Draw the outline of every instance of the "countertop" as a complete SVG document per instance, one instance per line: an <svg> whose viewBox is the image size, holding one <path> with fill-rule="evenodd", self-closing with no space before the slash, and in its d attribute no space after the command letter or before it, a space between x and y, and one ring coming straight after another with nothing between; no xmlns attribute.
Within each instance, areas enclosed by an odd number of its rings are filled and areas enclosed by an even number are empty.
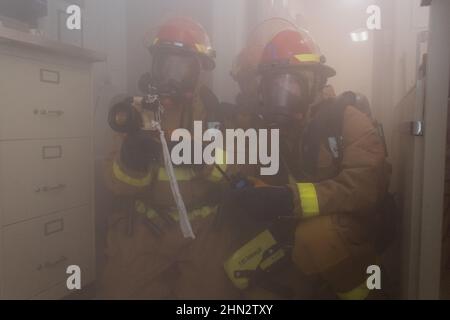
<svg viewBox="0 0 450 320"><path fill-rule="evenodd" d="M5 27L0 25L0 44L9 43L18 46L30 47L41 51L53 53L71 57L77 59L89 62L96 62L105 61L107 57L102 53L72 45L63 43L49 39L44 36L21 31Z"/></svg>

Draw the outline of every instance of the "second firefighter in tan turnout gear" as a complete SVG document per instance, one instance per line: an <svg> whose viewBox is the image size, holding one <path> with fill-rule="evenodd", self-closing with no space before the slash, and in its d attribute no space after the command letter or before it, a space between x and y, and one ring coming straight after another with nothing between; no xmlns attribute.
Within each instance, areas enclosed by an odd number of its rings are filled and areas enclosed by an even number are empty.
<svg viewBox="0 0 450 320"><path fill-rule="evenodd" d="M324 59L315 43L307 33L287 23L284 29L273 19L262 25L260 35L254 35L250 41L254 48L243 50L259 57L257 65L254 58L250 59L254 70L260 78L258 93L262 103L258 113L262 115L266 128L280 128L280 147L281 169L278 175L271 177L260 177L267 185L246 187L233 191L228 199L235 209L230 210L249 217L253 221L267 225L280 218L295 226L295 230L284 229L293 247L290 253L291 263L277 271L260 275L246 293L249 298L304 297L320 297L319 292L330 292L327 298L334 297L344 299L363 299L368 297L369 291L366 285L367 267L377 263L376 240L380 231L380 205L387 194L390 171L386 158L384 142L375 123L364 108L358 107L358 99L349 100L347 95L335 98L331 87L326 86L327 78L334 76L336 72L326 65ZM229 271L231 279L237 284L241 283L236 275ZM265 269L264 265L253 268ZM270 25L279 27L269 29ZM289 293L283 296L280 292Z"/></svg>
<svg viewBox="0 0 450 320"><path fill-rule="evenodd" d="M236 298L236 291L226 278L222 266L229 236L218 231L211 232L212 218L218 206L222 187L223 171L227 170L226 166L181 165L174 168L176 177L196 239L184 238L178 226L178 214L170 187L169 178L161 159L161 147L156 134L133 131L125 134L120 150L112 156L105 166L106 183L113 192L118 195L123 208L118 209L109 219L106 254L107 261L100 280L99 298L113 299L218 298ZM218 121L214 108L217 103L215 96L207 89L198 85L200 70L210 70L214 68L214 54L205 31L199 24L187 18L174 18L162 25L150 49L153 56L152 72L147 77L152 88L156 87L164 108L161 124L168 138L175 128L191 129L194 119L216 126Z"/></svg>

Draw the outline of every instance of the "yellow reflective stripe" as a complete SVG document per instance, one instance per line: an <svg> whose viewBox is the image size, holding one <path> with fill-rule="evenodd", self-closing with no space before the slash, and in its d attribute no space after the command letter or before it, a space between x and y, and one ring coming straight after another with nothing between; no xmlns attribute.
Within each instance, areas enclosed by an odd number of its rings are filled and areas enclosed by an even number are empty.
<svg viewBox="0 0 450 320"><path fill-rule="evenodd" d="M274 264L285 256L285 251L281 249L278 249L274 254L263 260L260 264L260 268L263 270L265 270L272 266Z"/></svg>
<svg viewBox="0 0 450 320"><path fill-rule="evenodd" d="M314 184L310 183L298 183L297 186L299 194L303 213L303 217L307 218L315 216L319 214L319 205L316 190Z"/></svg>
<svg viewBox="0 0 450 320"><path fill-rule="evenodd" d="M197 218L205 218L207 217L217 209L217 207L205 206L202 207L197 209L191 210L193 211L188 212L188 216L189 220L193 220ZM177 211L171 211L169 214L174 220L178 222L179 220L179 215Z"/></svg>
<svg viewBox="0 0 450 320"><path fill-rule="evenodd" d="M148 186L151 180L151 173L150 173L146 176L142 178L134 178L130 176L129 176L124 172L122 170L117 162L113 162L113 173L115 177L116 178L120 181L126 184L137 187L143 187Z"/></svg>
<svg viewBox="0 0 450 320"><path fill-rule="evenodd" d="M174 167L174 171L177 181L187 181L191 180L194 176L194 172L191 168L181 167ZM163 167L159 169L158 176L158 180L161 181L169 181L169 178L167 174L166 169Z"/></svg>
<svg viewBox="0 0 450 320"><path fill-rule="evenodd" d="M223 165L216 165L211 172L208 177L208 180L214 182L218 182L222 180L223 178L223 173L221 173L226 171L227 166L225 164ZM218 169L220 168L221 170ZM222 172L220 171L222 170Z"/></svg>
<svg viewBox="0 0 450 320"><path fill-rule="evenodd" d="M298 61L303 62L320 62L320 56L316 54L299 54L294 56Z"/></svg>
<svg viewBox="0 0 450 320"><path fill-rule="evenodd" d="M158 217L158 216L157 212L153 209L152 208L148 208L145 213L147 218L151 220Z"/></svg>
<svg viewBox="0 0 450 320"><path fill-rule="evenodd" d="M158 216L157 213L154 209L150 208L147 209L147 208L144 202L142 201L138 200L136 201L135 202L135 210L140 214L144 214L146 215L148 219L153 219L157 217Z"/></svg>
<svg viewBox="0 0 450 320"><path fill-rule="evenodd" d="M277 243L272 234L269 230L265 230L233 253L229 259L225 261L224 266L227 275L233 283L238 289L246 289L249 285L249 277L238 277L236 272L244 270L255 271L260 266L266 252L275 246ZM268 267L268 264L263 266ZM278 255L274 256L278 258Z"/></svg>
<svg viewBox="0 0 450 320"><path fill-rule="evenodd" d="M221 166L224 165L226 166L226 154L225 150L218 148L216 148L215 151L215 162L216 164Z"/></svg>
<svg viewBox="0 0 450 320"><path fill-rule="evenodd" d="M135 209L138 213L143 214L147 213L146 212L146 207L144 203L145 202L143 202L139 200L135 201Z"/></svg>
<svg viewBox="0 0 450 320"><path fill-rule="evenodd" d="M202 207L188 212L188 216L189 220L193 220L197 218L206 218L218 208L216 207L204 206ZM149 220L153 219L158 217L158 213L152 208L147 208L143 201L137 200L135 203L135 208L138 213L146 215ZM175 221L179 222L179 216L178 211L175 210L168 213Z"/></svg>
<svg viewBox="0 0 450 320"><path fill-rule="evenodd" d="M207 217L217 209L217 207L205 206L202 207L191 211L188 215L189 217L196 218L200 217L201 218L205 218Z"/></svg>
<svg viewBox="0 0 450 320"><path fill-rule="evenodd" d="M352 290L344 293L337 293L338 298L342 300L363 300L367 298L369 294L370 290L367 287L366 281L360 285Z"/></svg>
<svg viewBox="0 0 450 320"><path fill-rule="evenodd" d="M213 169L207 179L213 182L218 182L222 180L223 178L223 172L226 172L227 167L226 160L226 153L223 149L217 148L215 150L215 165Z"/></svg>

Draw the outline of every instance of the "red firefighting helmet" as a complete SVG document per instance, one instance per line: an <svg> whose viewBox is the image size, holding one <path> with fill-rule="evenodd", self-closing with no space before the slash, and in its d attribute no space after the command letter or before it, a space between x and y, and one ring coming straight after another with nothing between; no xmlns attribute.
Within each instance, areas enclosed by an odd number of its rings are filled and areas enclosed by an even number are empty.
<svg viewBox="0 0 450 320"><path fill-rule="evenodd" d="M156 50L163 49L172 49L179 50L182 52L190 52L196 54L200 57L203 69L207 70L211 70L215 68L215 63L214 59L216 55L215 51L211 46L210 40L204 28L198 23L187 17L178 17L170 19L161 25L153 42L149 47L150 52L153 54Z"/></svg>
<svg viewBox="0 0 450 320"><path fill-rule="evenodd" d="M334 69L326 65L325 66L326 59L321 53L319 48L311 37L307 31L301 29L293 30L287 29L289 30L283 30L276 34L266 45L262 53L259 69L263 72L278 68L291 68L307 66L311 67L320 72L320 74L326 78L333 77L336 73Z"/></svg>
<svg viewBox="0 0 450 320"><path fill-rule="evenodd" d="M284 30L297 30L297 27L292 23L287 20L280 18L272 18L264 21L255 27L253 31L251 32L245 47L243 48L234 61L232 66L231 75L236 82L246 82L249 77L256 75L263 51L268 42L278 33Z"/></svg>

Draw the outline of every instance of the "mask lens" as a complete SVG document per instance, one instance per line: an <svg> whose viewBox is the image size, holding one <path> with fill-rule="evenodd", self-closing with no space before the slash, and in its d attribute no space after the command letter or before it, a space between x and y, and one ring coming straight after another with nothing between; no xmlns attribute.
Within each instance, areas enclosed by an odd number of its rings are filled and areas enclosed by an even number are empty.
<svg viewBox="0 0 450 320"><path fill-rule="evenodd" d="M200 66L198 59L192 55L168 53L166 52L155 56L153 63L153 71L155 80L160 84L165 85L173 84L180 88L191 88L195 87L199 76Z"/></svg>
<svg viewBox="0 0 450 320"><path fill-rule="evenodd" d="M301 73L281 73L268 75L262 78L262 94L264 109L263 111L266 118L273 117L279 118L282 117L290 118L294 114L304 112L310 103L310 94L314 77L314 73L305 71Z"/></svg>
<svg viewBox="0 0 450 320"><path fill-rule="evenodd" d="M303 94L303 89L299 80L295 77L289 74L285 74L274 77L271 82L269 90L270 97L269 98L270 104L276 107L281 108L292 108L301 101Z"/></svg>

